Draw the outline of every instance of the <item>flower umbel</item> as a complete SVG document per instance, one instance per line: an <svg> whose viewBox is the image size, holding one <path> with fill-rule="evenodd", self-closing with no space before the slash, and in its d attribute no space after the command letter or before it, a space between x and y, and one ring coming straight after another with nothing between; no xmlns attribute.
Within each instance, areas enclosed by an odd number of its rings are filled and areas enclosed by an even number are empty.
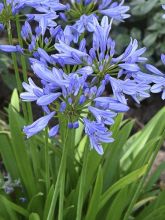
<svg viewBox="0 0 165 220"><path fill-rule="evenodd" d="M18 52L30 57L29 59L31 68L38 79L37 83L31 78L22 84L25 91L20 94L23 101L28 102L35 102L44 111L44 116L40 118L30 125L25 126L23 130L28 138L40 132L52 121L52 125L49 131L49 136L52 137L58 134L60 127L59 118L64 117L68 124L68 129L78 129L81 122L84 128L84 133L89 137L91 148L96 150L100 154L104 153L102 143L109 143L113 141L112 134L110 130L118 113L128 111L128 97L130 97L138 103L143 99L148 98L151 92L162 92L162 98L165 99L164 78L164 74L151 65L146 66L150 73L144 73L144 64L147 60L143 55L146 49L138 47L138 43L136 39L130 39L130 43L126 47L122 54L116 54L116 41L111 38L111 31L114 20L122 21L131 15L127 14L129 7L124 5L124 1L90 0L85 0L81 1L75 0L63 5L59 1L49 0L42 1L36 0L21 1L15 0L0 5L0 29L3 29L5 25L5 16L8 15L8 21L14 20L22 16L19 12L24 8L29 7L34 8L36 12L32 14L26 14L26 20L22 27L21 32L24 47L10 45L0 45L0 50L7 52ZM164 62L164 57L162 54L162 61ZM110 92L107 92L107 87ZM31 25L33 21L33 28Z"/></svg>

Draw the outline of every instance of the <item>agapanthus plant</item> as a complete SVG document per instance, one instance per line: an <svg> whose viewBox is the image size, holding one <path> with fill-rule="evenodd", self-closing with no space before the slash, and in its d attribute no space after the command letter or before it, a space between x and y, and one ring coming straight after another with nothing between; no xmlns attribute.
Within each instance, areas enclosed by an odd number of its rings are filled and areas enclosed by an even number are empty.
<svg viewBox="0 0 165 220"><path fill-rule="evenodd" d="M80 123L83 124L85 133L89 137L91 145L99 154L103 153L102 143L108 143L113 141L112 135L110 131L110 126L114 123L114 119L119 112L126 112L129 108L127 101L128 95L138 103L145 98L150 96L151 83L157 83L160 77L153 74L144 73L144 64L147 60L143 55L146 49L144 48L138 48L138 43L136 39L130 39L130 43L121 55L117 55L115 49L115 40L110 37L110 33L114 19L118 20L122 20L129 17L126 13L130 8L123 5L124 1L119 3L110 1L77 1L71 2L69 6L62 5L59 1L52 1L36 2L31 1L21 2L16 1L12 2L7 2L7 7L11 7L12 14L14 14L24 7L29 6L35 9L43 14L36 14L26 15L27 19L22 27L21 35L25 43L25 47L15 46L1 45L0 49L7 52L20 52L29 56L31 67L34 73L40 79L40 84L38 87L30 77L28 82L24 82L23 85L25 92L21 93L22 100L27 102L35 101L37 105L41 107L46 115L42 117L30 125L24 127L24 131L28 138L41 131L46 127L51 119L63 117L67 120L69 130L78 128ZM55 13L64 9L66 26L57 25L59 20L55 21L59 16L64 18L64 15ZM55 124L49 131L49 136L52 137L58 134L59 128L59 124ZM38 22L34 31L30 23L34 20ZM98 19L99 14L106 15L102 19ZM107 95L106 87L112 92ZM70 23L71 16L75 21ZM157 86L153 85L151 91ZM1 12L3 13L3 6Z"/></svg>

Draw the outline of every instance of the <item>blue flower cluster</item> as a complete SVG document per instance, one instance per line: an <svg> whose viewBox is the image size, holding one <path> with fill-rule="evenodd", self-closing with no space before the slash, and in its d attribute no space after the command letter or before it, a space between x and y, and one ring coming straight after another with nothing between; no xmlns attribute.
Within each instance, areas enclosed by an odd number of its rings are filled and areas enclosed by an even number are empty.
<svg viewBox="0 0 165 220"><path fill-rule="evenodd" d="M149 64L145 65L146 59L143 55L146 49L144 48L138 48L138 43L136 39L131 39L129 44L121 55L117 56L115 48L116 42L110 36L113 20L123 21L123 19L130 17L127 13L129 7L123 5L124 1L119 3L109 0L96 1L88 0L71 1L70 4L64 5L57 0L31 1L20 1L16 0L6 4L12 5L12 14L27 6L35 8L39 13L26 15L26 20L22 28L21 34L26 46L23 49L18 46L1 45L0 50L8 52L19 52L30 56L29 61L33 71L40 81L40 85L36 85L30 77L28 83L22 83L25 90L20 96L22 100L26 102L34 102L43 109L45 116L40 118L32 124L24 127L24 131L28 138L43 130L53 118L65 117L68 122L69 129L77 129L80 123L83 124L85 133L89 138L91 145L99 154L103 154L103 150L102 143L109 143L113 141L112 134L110 128L119 112L126 112L129 108L127 102L129 96L138 103L142 100L150 96L150 92L163 92L162 98L165 99L164 78L164 74ZM50 138L58 134L59 128L59 124L55 124L49 131ZM31 25L31 21L38 21L34 31ZM144 68L149 70L151 73L144 73ZM107 94L107 87L112 93ZM165 61L164 54L161 61Z"/></svg>
<svg viewBox="0 0 165 220"><path fill-rule="evenodd" d="M4 0L4 3L0 3L0 30L3 30L7 22L16 18L16 14L18 17L18 13L23 9L28 7L32 8L36 10L36 12L40 12L40 14L27 14L28 19L32 19L37 21L41 20L43 20L39 22L46 22L46 21L50 14L50 16L54 15L53 19L54 18L59 17L56 15L56 11L66 10L66 6L58 2L60 1L57 0L23 0ZM51 19L50 17L48 20Z"/></svg>
<svg viewBox="0 0 165 220"><path fill-rule="evenodd" d="M161 91L162 95L162 99L165 100L165 73L164 73L161 71L157 69L157 68L150 64L146 64L146 68L153 74L151 81L152 79L153 84L151 88L151 92L154 93L160 93ZM165 56L163 53L161 56L161 60L164 65L165 65Z"/></svg>

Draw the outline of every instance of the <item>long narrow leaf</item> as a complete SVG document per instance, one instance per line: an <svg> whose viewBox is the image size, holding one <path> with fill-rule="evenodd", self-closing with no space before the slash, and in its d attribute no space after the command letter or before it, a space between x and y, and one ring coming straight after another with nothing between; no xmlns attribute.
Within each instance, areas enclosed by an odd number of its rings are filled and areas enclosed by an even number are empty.
<svg viewBox="0 0 165 220"><path fill-rule="evenodd" d="M97 214L98 202L100 199L101 194L102 190L103 182L103 175L101 167L99 167L98 173L95 185L92 196L90 200L90 202L89 206L85 220L91 219L89 220L95 220L96 214Z"/></svg>
<svg viewBox="0 0 165 220"><path fill-rule="evenodd" d="M144 175L147 169L147 165L144 166L139 169L134 171L126 176L125 176L118 181L114 184L108 189L104 193L101 198L99 206L98 211L103 207L113 194L119 190L132 183Z"/></svg>

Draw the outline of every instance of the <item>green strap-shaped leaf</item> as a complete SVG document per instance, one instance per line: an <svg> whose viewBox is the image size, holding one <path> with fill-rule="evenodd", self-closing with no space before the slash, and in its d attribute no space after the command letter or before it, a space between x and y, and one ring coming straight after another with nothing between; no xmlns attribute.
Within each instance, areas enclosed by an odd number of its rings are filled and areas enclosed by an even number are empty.
<svg viewBox="0 0 165 220"><path fill-rule="evenodd" d="M109 208L108 213L106 217L106 220L110 220L111 219L115 220L119 220L123 219L121 218L126 206L127 206L127 205L129 201L128 197L129 187L126 187L119 191L119 192L115 198L114 199L111 206L110 205L110 210ZM113 211L116 210L118 211Z"/></svg>
<svg viewBox="0 0 165 220"><path fill-rule="evenodd" d="M42 201L41 200L41 196L42 197L45 195L41 192L38 193L32 197L28 205L27 209L30 213L31 212L35 210L36 213L35 207L36 208L41 208L41 206L38 207L38 202Z"/></svg>
<svg viewBox="0 0 165 220"><path fill-rule="evenodd" d="M103 173L101 167L99 167L99 168L96 181L92 196L90 200L90 202L89 206L85 220L95 220L95 219L97 212L97 210L96 212L99 203L98 202L100 199L101 194L102 190L103 182Z"/></svg>
<svg viewBox="0 0 165 220"><path fill-rule="evenodd" d="M146 185L145 186L145 191L150 191L152 187L160 177L161 173L163 173L165 169L165 162L164 162L160 164L156 170L149 178Z"/></svg>
<svg viewBox="0 0 165 220"><path fill-rule="evenodd" d="M13 106L15 110L19 112L20 110L20 106L18 93L16 89L15 88L12 94L11 101L12 108Z"/></svg>
<svg viewBox="0 0 165 220"><path fill-rule="evenodd" d="M33 171L32 168L28 153L26 148L27 148L24 137L23 133L22 133L19 121L19 116L12 106L10 106L9 109L9 121L11 132L11 137L13 152L14 154L13 163L16 163L18 168L20 177L23 182L24 185L28 194L30 197L35 195L37 192L36 185L37 187L37 180L34 179Z"/></svg>
<svg viewBox="0 0 165 220"><path fill-rule="evenodd" d="M163 206L162 206L152 211L146 216L141 216L141 219L138 218L138 220L164 220L165 218L165 205ZM136 220L136 218L134 219Z"/></svg>
<svg viewBox="0 0 165 220"><path fill-rule="evenodd" d="M16 163L13 167L13 158L14 158L12 146L10 138L8 134L1 133L0 136L0 153L4 164L6 169L10 175L13 179L19 179L18 170Z"/></svg>
<svg viewBox="0 0 165 220"><path fill-rule="evenodd" d="M136 170L132 172L126 176L125 176L118 181L114 184L108 189L105 191L101 198L100 203L98 209L98 211L102 208L111 197L114 193L128 185L132 183L144 175L147 169L147 165L146 165L142 167L141 168Z"/></svg>
<svg viewBox="0 0 165 220"><path fill-rule="evenodd" d="M6 198L4 196L0 195L0 199L2 203L3 201L4 205L7 205L5 206L9 207L13 210L22 215L28 218L29 214L27 210L21 207L10 201Z"/></svg>
<svg viewBox="0 0 165 220"><path fill-rule="evenodd" d="M110 185L111 185L119 179L121 174L119 173L121 172L120 165L120 159L122 155L123 151L123 146L127 140L129 136L133 126L133 121L128 121L123 125L121 129L118 129L118 132L116 136L115 137L115 141L109 146L107 146L105 154L106 159L107 158L104 164L103 172L104 174L104 187L106 188ZM110 170L110 172L107 172L107 170ZM108 159L109 158L111 159Z"/></svg>
<svg viewBox="0 0 165 220"><path fill-rule="evenodd" d="M53 195L54 190L54 186L53 184L50 188L50 189L47 196L44 208L43 220L47 220L47 217L49 210Z"/></svg>

